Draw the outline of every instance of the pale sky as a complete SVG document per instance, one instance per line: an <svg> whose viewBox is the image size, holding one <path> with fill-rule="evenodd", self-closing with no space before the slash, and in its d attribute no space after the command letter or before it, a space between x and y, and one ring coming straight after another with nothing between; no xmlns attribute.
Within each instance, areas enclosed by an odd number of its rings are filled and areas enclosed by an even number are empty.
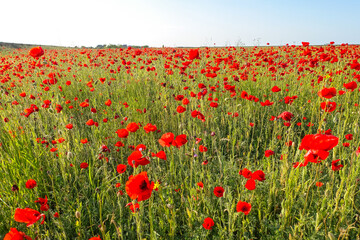
<svg viewBox="0 0 360 240"><path fill-rule="evenodd" d="M352 0L335 1L331 0L305 0L301 1L293 0L224 0L220 1L206 0L96 0L64 0L60 1L50 0L2 0L0 4L0 42L8 42L68 46L95 46L99 44L113 44L146 45L153 47L160 47L164 45L169 47L188 46L235 46L243 44L247 46L258 45L265 45L268 41L271 45L300 44L303 40L312 44L326 44L333 40L337 44L345 43L354 44L360 44L360 20L359 16L360 1Z"/></svg>

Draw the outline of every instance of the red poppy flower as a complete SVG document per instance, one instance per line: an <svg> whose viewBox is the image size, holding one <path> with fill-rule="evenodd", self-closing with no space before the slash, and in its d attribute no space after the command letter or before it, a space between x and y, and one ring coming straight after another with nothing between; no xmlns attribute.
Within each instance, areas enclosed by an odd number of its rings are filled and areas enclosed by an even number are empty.
<svg viewBox="0 0 360 240"><path fill-rule="evenodd" d="M317 163L321 162L321 160L325 160L329 155L329 152L321 150L315 149L311 149L307 151L307 152L304 156L305 161L303 166L306 166L308 162Z"/></svg>
<svg viewBox="0 0 360 240"><path fill-rule="evenodd" d="M214 222L212 218L208 217L209 218L204 219L204 221L202 225L206 230L211 230L214 225Z"/></svg>
<svg viewBox="0 0 360 240"><path fill-rule="evenodd" d="M336 96L337 92L335 88L324 88L318 92L318 96L323 97L329 99L335 96Z"/></svg>
<svg viewBox="0 0 360 240"><path fill-rule="evenodd" d="M37 182L35 180L31 179L29 179L26 183L26 188L31 189L32 189L37 186Z"/></svg>
<svg viewBox="0 0 360 240"><path fill-rule="evenodd" d="M52 148L51 147L50 152L55 152L59 149L55 148Z"/></svg>
<svg viewBox="0 0 360 240"><path fill-rule="evenodd" d="M115 132L117 133L119 138L127 138L129 134L128 130L126 129L119 129Z"/></svg>
<svg viewBox="0 0 360 240"><path fill-rule="evenodd" d="M118 173L122 174L123 173L126 171L126 165L122 164L118 164L120 165L117 165L117 169L116 169Z"/></svg>
<svg viewBox="0 0 360 240"><path fill-rule="evenodd" d="M157 130L157 129L156 125L151 125L153 124L149 123L147 125L143 127L146 133L153 132Z"/></svg>
<svg viewBox="0 0 360 240"><path fill-rule="evenodd" d="M88 240L101 240L100 236L98 234L98 237L93 237Z"/></svg>
<svg viewBox="0 0 360 240"><path fill-rule="evenodd" d="M217 108L218 107L218 103L214 102L211 102L210 105L210 107Z"/></svg>
<svg viewBox="0 0 360 240"><path fill-rule="evenodd" d="M191 49L189 52L189 58L190 60L199 59L199 50L197 49Z"/></svg>
<svg viewBox="0 0 360 240"><path fill-rule="evenodd" d="M167 158L166 153L162 150L158 152L155 156L161 159L166 160L167 160Z"/></svg>
<svg viewBox="0 0 360 240"><path fill-rule="evenodd" d="M182 113L186 111L186 108L185 108L180 105L179 105L176 110L178 113Z"/></svg>
<svg viewBox="0 0 360 240"><path fill-rule="evenodd" d="M344 136L346 137L345 138L348 140L352 140L353 138L353 134L348 134Z"/></svg>
<svg viewBox="0 0 360 240"><path fill-rule="evenodd" d="M96 123L92 120L94 119L89 119L86 123L86 125L91 126L95 124Z"/></svg>
<svg viewBox="0 0 360 240"><path fill-rule="evenodd" d="M154 186L154 182L150 183L147 174L147 172L141 172L141 173L135 176L130 176L128 182L127 180L125 189L127 193L131 199L137 199L138 202L146 200L150 198Z"/></svg>
<svg viewBox="0 0 360 240"><path fill-rule="evenodd" d="M81 139L80 141L83 145L84 144L88 143L88 139L86 137L85 139Z"/></svg>
<svg viewBox="0 0 360 240"><path fill-rule="evenodd" d="M125 146L124 143L123 143L120 141L119 141L114 145L117 147L124 147Z"/></svg>
<svg viewBox="0 0 360 240"><path fill-rule="evenodd" d="M41 214L37 211L33 209L27 208L23 209L17 208L15 211L14 220L18 222L22 222L27 223L27 227L31 226L43 217L41 224L43 224L45 220L45 215L43 214Z"/></svg>
<svg viewBox="0 0 360 240"><path fill-rule="evenodd" d="M138 124L134 122L130 123L126 126L126 129L130 132L136 132L139 128Z"/></svg>
<svg viewBox="0 0 360 240"><path fill-rule="evenodd" d="M219 186L214 188L214 193L216 197L223 197L224 189L223 187Z"/></svg>
<svg viewBox="0 0 360 240"><path fill-rule="evenodd" d="M177 95L175 98L176 101L180 101L184 99L184 95Z"/></svg>
<svg viewBox="0 0 360 240"><path fill-rule="evenodd" d="M85 101L85 102L80 103L80 106L84 108L89 106L89 103Z"/></svg>
<svg viewBox="0 0 360 240"><path fill-rule="evenodd" d="M337 105L336 102L322 102L320 106L322 110L323 109L326 112L331 112L335 110Z"/></svg>
<svg viewBox="0 0 360 240"><path fill-rule="evenodd" d="M105 100L105 105L109 106L113 103L112 102L109 98L106 102Z"/></svg>
<svg viewBox="0 0 360 240"><path fill-rule="evenodd" d="M239 201L236 206L236 211L238 212L242 212L246 215L248 215L251 210L251 204L246 202Z"/></svg>
<svg viewBox="0 0 360 240"><path fill-rule="evenodd" d="M251 191L252 189L253 191L256 187L256 183L254 179L252 178L250 179L248 179L245 185L245 189L246 188Z"/></svg>
<svg viewBox="0 0 360 240"><path fill-rule="evenodd" d="M264 102L260 102L262 106L270 106L274 104L274 102L269 102L271 101L267 100Z"/></svg>
<svg viewBox="0 0 360 240"><path fill-rule="evenodd" d="M170 147L172 144L174 140L174 134L170 132L168 133L163 134L159 140L159 144L164 147L167 146L165 147Z"/></svg>
<svg viewBox="0 0 360 240"><path fill-rule="evenodd" d="M29 55L30 55L35 58L38 58L42 56L43 54L44 56L44 50L39 46L40 47L35 47L31 49L30 48Z"/></svg>
<svg viewBox="0 0 360 240"><path fill-rule="evenodd" d="M302 42L302 46L307 47L305 46L309 46L310 43L308 42Z"/></svg>
<svg viewBox="0 0 360 240"><path fill-rule="evenodd" d="M338 93L340 94L338 95L342 95L346 93L345 91L341 90L340 89Z"/></svg>
<svg viewBox="0 0 360 240"><path fill-rule="evenodd" d="M191 112L191 116L194 118L198 116L200 112L196 110L195 110Z"/></svg>
<svg viewBox="0 0 360 240"><path fill-rule="evenodd" d="M84 169L88 168L88 163L84 162L80 164L80 168Z"/></svg>
<svg viewBox="0 0 360 240"><path fill-rule="evenodd" d="M358 148L355 153L356 153L357 157L358 156L360 155L360 147L358 147Z"/></svg>
<svg viewBox="0 0 360 240"><path fill-rule="evenodd" d="M262 170L258 170L252 173L252 178L259 181L263 181L267 179L265 179L265 174Z"/></svg>
<svg viewBox="0 0 360 240"><path fill-rule="evenodd" d="M273 92L278 92L282 90L278 87L278 86L274 86L271 90Z"/></svg>
<svg viewBox="0 0 360 240"><path fill-rule="evenodd" d="M144 166L150 163L150 162L145 156L144 158L141 151L134 151L128 158L128 164L131 166L136 168L137 167L140 165Z"/></svg>
<svg viewBox="0 0 360 240"><path fill-rule="evenodd" d="M339 139L336 137L332 135L320 134L313 134L311 135L307 135L303 138L299 147L299 150L304 150L302 149L308 150L313 149L325 151L329 151L339 144L338 143Z"/></svg>
<svg viewBox="0 0 360 240"><path fill-rule="evenodd" d="M68 129L72 129L73 127L73 125L71 124L67 124L65 127Z"/></svg>
<svg viewBox="0 0 360 240"><path fill-rule="evenodd" d="M208 149L204 146L202 145L199 146L199 151L202 152L207 152Z"/></svg>
<svg viewBox="0 0 360 240"><path fill-rule="evenodd" d="M316 182L316 186L319 187L323 186L323 183L321 182Z"/></svg>
<svg viewBox="0 0 360 240"><path fill-rule="evenodd" d="M24 234L26 233L20 232L15 228L10 228L10 230L5 236L3 240L25 240L23 239L29 240L33 240L28 236Z"/></svg>
<svg viewBox="0 0 360 240"><path fill-rule="evenodd" d="M277 117L278 119L281 118L285 121L291 121L291 120L294 115L292 113L285 111L278 116Z"/></svg>
<svg viewBox="0 0 360 240"><path fill-rule="evenodd" d="M202 190L204 186L203 182L198 182L197 184Z"/></svg>
<svg viewBox="0 0 360 240"><path fill-rule="evenodd" d="M180 135L178 135L172 143L172 145L178 148L179 148L183 145L187 143L187 139L185 138L188 137L184 134Z"/></svg>
<svg viewBox="0 0 360 240"><path fill-rule="evenodd" d="M347 89L352 91L357 88L357 83L355 81L351 81L353 82L345 83L342 85Z"/></svg>
<svg viewBox="0 0 360 240"><path fill-rule="evenodd" d="M186 98L182 100L182 104L185 105L189 104L189 99Z"/></svg>
<svg viewBox="0 0 360 240"><path fill-rule="evenodd" d="M252 176L252 172L249 170L245 168L239 171L239 175L241 175L248 179L250 179Z"/></svg>
<svg viewBox="0 0 360 240"><path fill-rule="evenodd" d="M110 149L105 145L101 145L100 149L102 153L103 152L110 152Z"/></svg>
<svg viewBox="0 0 360 240"><path fill-rule="evenodd" d="M341 169L343 166L344 165L337 163L341 160L339 159L335 160L333 160L332 163L332 169L333 171L337 171L341 170Z"/></svg>
<svg viewBox="0 0 360 240"><path fill-rule="evenodd" d="M330 135L318 134L314 134L316 135L307 135L303 138L301 143L299 147L300 151L304 149L308 151L304 156L305 160L304 164L299 165L301 166L305 166L310 162L317 163L321 161L319 160L324 160L328 157L329 153L328 151L329 151L336 146L337 146L338 142L339 139L337 137Z"/></svg>
<svg viewBox="0 0 360 240"><path fill-rule="evenodd" d="M39 203L41 205L40 210L43 211L48 211L49 207L48 203L47 205L48 199L47 201L47 196L44 197L46 198L37 198L39 199L35 201L35 203Z"/></svg>
<svg viewBox="0 0 360 240"><path fill-rule="evenodd" d="M248 98L248 93L246 91L242 91L241 94L241 98L246 99Z"/></svg>
<svg viewBox="0 0 360 240"><path fill-rule="evenodd" d="M265 157L271 157L269 156L274 155L274 151L270 150L266 150L265 153Z"/></svg>
<svg viewBox="0 0 360 240"><path fill-rule="evenodd" d="M138 211L140 206L139 207L139 203L134 203L136 204L130 203L129 203L125 206L129 206L130 210L134 213Z"/></svg>

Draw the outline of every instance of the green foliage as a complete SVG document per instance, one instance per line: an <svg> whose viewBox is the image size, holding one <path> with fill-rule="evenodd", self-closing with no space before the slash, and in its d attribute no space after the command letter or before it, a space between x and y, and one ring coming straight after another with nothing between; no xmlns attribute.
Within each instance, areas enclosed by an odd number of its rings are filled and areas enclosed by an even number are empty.
<svg viewBox="0 0 360 240"><path fill-rule="evenodd" d="M342 74L333 74L330 83L329 74L343 69L347 61L331 64L325 61L325 71L318 67L316 73L309 72L298 81L297 69L280 76L280 69L273 77L266 66L260 66L249 75L249 80L232 81L233 71L221 68L214 79L199 73L210 60L214 66L218 54L224 58L229 55L228 49L203 49L202 60L194 60L187 72L194 80L180 73L179 68L171 67L175 74L169 75L164 67L170 60L165 58L170 56L180 61L181 57L174 56L184 50L172 49L166 53L146 52L136 58L132 51L121 52L116 49L100 50L79 54L80 50L48 50L45 60L35 60L43 64L32 69L26 59L26 51L17 53L20 57L1 55L15 66L22 64L23 71L14 68L4 71L0 78L13 71L25 77L21 79L12 75L16 86L11 86L12 81L1 83L0 164L0 239L13 227L32 237L42 239L87 239L100 235L102 239L322 239L326 238L355 239L359 237L360 221L359 217L360 201L359 190L360 162L355 152L359 144L359 108L354 105L359 99L359 90L335 97L338 106L335 112L329 113L318 110L322 100L316 93L325 85L341 89L345 80ZM298 149L303 136L330 128L341 141L326 160L300 168L292 168L293 162L303 162L305 152ZM125 186L129 176L147 170L150 181L160 182L159 191L153 191L151 198L141 202L139 212L133 214L126 205L132 201L126 194ZM48 196L50 209L46 214L45 224L26 228L25 224L14 221L14 209L28 207L39 210L39 205L33 201ZM147 148L144 154L150 158L151 164L134 169L128 165L127 158L138 144L145 144ZM120 139L115 132L131 122L139 123L142 127L149 123L155 124L161 132L147 133L141 128L126 139ZM247 179L239 175L239 169L264 170L266 181L256 183L256 190L250 191L244 187ZM163 148L158 141L166 132L187 135L188 142L182 147ZM212 98L219 98L219 108L209 108L208 95L201 99L190 97L190 92L199 93L198 83L214 86L221 85L213 91L208 90ZM238 48L231 53L241 66L256 60L253 50L257 53L262 49ZM277 116L284 111L292 112L294 116L289 127L285 127L282 120L268 121L272 116ZM269 99L274 105L262 107L259 102L249 101L240 97L243 90L263 101ZM47 91L41 85L51 72L57 72L58 83ZM174 100L179 93L190 99L186 112L180 114L175 111L182 102ZM252 209L248 215L235 211L238 200L251 203ZM224 77L229 77L229 85L234 85L238 95L233 96L223 88ZM216 222L212 230L206 230L201 226L206 217L210 217ZM340 159L344 167L338 172L331 171L331 160ZM32 103L41 109L27 117L21 115ZM326 77L325 82L312 86L310 81L320 73ZM348 132L355 136L349 148L341 146ZM166 161L153 157L150 152L156 153L163 149L168 157ZM225 190L224 196L218 199L213 192L215 186L222 186ZM205 121L189 116L192 110L202 111ZM37 186L33 189L24 188L28 179L37 180ZM127 170L123 175L116 172L117 164L127 164ZM279 47L278 62L290 53ZM292 104L285 104L283 98L297 95ZM276 153L267 159L264 152L270 148ZM85 124L90 118L99 123L98 127ZM270 89L276 84L282 91L274 94ZM111 152L101 152L101 145L109 146ZM42 107L44 100L52 100L49 108ZM122 65L121 58L138 64ZM200 143L208 148L207 152L199 152ZM119 140L125 143L125 147L114 147ZM90 166L84 170L79 167L83 161ZM79 107L88 98L90 107ZM56 103L64 108L59 114L56 110ZM125 48L118 45L107 45L106 48ZM103 104L109 99L113 102L110 107ZM155 67L156 71L146 71L147 66ZM196 184L201 181L205 184L203 190ZM75 127L70 130L65 127L69 122ZM20 191L12 191L12 185L17 185ZM315 182L324 182L323 187L317 187ZM83 144L79 141L86 138L89 143ZM19 96L23 91L28 95L24 98ZM59 219L53 216L56 211L60 214ZM290 140L295 143L291 146L286 145ZM59 143L58 138L64 138L65 142ZM196 138L203 139L196 145ZM102 85L100 78L107 79ZM31 93L36 99L29 100ZM96 108L95 114L89 108ZM58 148L54 153L50 148ZM118 189L116 183L122 183ZM202 164L207 159L208 165Z"/></svg>

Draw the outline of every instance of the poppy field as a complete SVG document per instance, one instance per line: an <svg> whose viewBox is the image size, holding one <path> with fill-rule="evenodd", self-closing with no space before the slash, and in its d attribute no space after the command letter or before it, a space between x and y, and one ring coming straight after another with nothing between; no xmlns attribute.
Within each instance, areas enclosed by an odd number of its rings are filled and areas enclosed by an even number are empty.
<svg viewBox="0 0 360 240"><path fill-rule="evenodd" d="M0 239L270 239L360 239L360 84L360 46L346 44L315 46L303 42L300 46L290 45L274 47L168 48L80 49L0 49Z"/></svg>

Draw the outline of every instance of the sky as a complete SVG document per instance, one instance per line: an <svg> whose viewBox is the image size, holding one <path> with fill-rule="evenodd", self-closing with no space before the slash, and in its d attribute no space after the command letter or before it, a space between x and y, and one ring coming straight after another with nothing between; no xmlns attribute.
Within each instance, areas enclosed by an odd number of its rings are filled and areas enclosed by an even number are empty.
<svg viewBox="0 0 360 240"><path fill-rule="evenodd" d="M7 42L46 45L94 47L98 45L109 44L145 45L152 47L172 47L227 46L238 46L271 45L300 44L304 41L314 44L326 44L333 40L337 44L345 43L354 44L360 44L360 18L358 17L360 6L360 0L325 1L321 0L218 0L116 0L15 0L7 1L3 0L0 5L0 42Z"/></svg>

